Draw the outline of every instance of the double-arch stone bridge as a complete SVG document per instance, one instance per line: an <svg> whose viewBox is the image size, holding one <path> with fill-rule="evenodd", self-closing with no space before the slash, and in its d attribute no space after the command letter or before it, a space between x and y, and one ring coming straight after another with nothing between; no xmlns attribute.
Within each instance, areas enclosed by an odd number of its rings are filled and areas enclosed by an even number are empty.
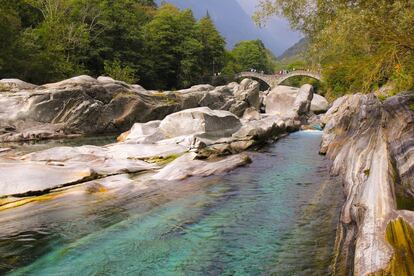
<svg viewBox="0 0 414 276"><path fill-rule="evenodd" d="M273 88L279 85L289 78L297 76L304 76L316 79L320 81L322 77L320 73L319 72L304 70L296 70L290 72L286 74L280 74L271 75L263 74L255 72L242 72L236 75L236 79L243 78L250 78L262 80L264 82L269 85L269 87Z"/></svg>

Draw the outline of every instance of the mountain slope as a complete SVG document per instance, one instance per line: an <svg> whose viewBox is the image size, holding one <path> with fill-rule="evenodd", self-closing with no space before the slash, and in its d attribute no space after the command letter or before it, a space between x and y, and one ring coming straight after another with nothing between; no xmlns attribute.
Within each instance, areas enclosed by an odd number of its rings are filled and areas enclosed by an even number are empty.
<svg viewBox="0 0 414 276"><path fill-rule="evenodd" d="M303 60L304 58L305 53L304 53L307 49L309 44L309 40L306 38L302 38L302 39L291 47L286 50L283 54L278 57L279 60L286 64L289 63L300 60Z"/></svg>

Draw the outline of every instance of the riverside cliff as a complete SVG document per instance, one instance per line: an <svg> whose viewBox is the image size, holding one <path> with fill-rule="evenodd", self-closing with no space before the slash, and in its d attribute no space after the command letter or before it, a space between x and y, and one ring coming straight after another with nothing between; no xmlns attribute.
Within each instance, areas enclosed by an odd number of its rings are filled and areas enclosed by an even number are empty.
<svg viewBox="0 0 414 276"><path fill-rule="evenodd" d="M414 93L405 93L390 98L382 102L372 94L366 95L358 94L345 96L336 100L322 120L326 124L321 148L321 152L333 160L332 170L333 174L342 176L346 200L341 213L336 246L336 257L333 267L334 275L414 275L414 212L399 204L404 198L414 202Z"/></svg>

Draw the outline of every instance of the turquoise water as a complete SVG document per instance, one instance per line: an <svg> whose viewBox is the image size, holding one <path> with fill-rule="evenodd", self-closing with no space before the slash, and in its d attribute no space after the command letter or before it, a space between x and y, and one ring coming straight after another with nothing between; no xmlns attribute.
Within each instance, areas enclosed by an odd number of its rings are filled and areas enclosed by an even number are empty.
<svg viewBox="0 0 414 276"><path fill-rule="evenodd" d="M310 133L300 132L291 135L257 153L252 153L253 163L226 176L198 179L194 178L180 183L153 183L153 187L146 191L129 191L105 198L95 198L91 195L38 203L0 213L0 272L16 275L271 275L325 275L329 272L338 214L342 199L340 183L328 176L327 161L318 152L321 135L317 132Z"/></svg>

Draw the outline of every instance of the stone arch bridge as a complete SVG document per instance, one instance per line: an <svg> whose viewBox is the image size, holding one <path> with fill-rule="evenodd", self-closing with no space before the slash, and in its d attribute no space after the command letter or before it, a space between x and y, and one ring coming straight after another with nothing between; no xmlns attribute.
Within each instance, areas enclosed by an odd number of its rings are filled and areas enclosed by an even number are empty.
<svg viewBox="0 0 414 276"><path fill-rule="evenodd" d="M279 75L280 74L271 75L263 74L255 72L242 72L236 75L236 79L243 78L250 78L262 80L264 82L269 85L269 87L273 88L279 85L289 78L297 76L304 76L316 79L320 81L321 81L322 77L320 73L315 71L301 70L296 70L288 73Z"/></svg>

